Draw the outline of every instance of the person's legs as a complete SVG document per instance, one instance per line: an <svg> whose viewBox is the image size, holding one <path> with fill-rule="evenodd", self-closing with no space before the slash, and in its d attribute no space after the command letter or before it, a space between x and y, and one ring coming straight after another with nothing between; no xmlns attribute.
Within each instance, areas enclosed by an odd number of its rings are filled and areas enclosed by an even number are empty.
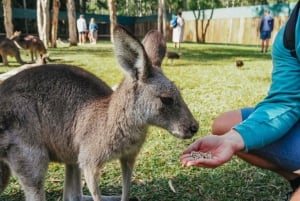
<svg viewBox="0 0 300 201"><path fill-rule="evenodd" d="M174 48L177 48L177 42L174 42Z"/></svg>
<svg viewBox="0 0 300 201"><path fill-rule="evenodd" d="M265 47L264 52L266 53L268 51L269 43L269 39L266 39L265 42Z"/></svg>
<svg viewBox="0 0 300 201"><path fill-rule="evenodd" d="M263 154L259 154L260 150L258 150L250 153L242 152L237 153L237 156L251 164L261 168L270 170L277 173L282 176L289 181L294 191L296 188L300 186L300 178L298 174L293 173L293 171L289 171L284 169L275 163L268 159L263 157ZM250 114L253 110L253 108L245 108L247 109L243 109L243 113L241 110L235 110L223 113L215 119L212 125L212 134L217 135L222 135L228 131L235 125L241 122L250 115ZM272 150L271 149L270 147L268 151Z"/></svg>
<svg viewBox="0 0 300 201"><path fill-rule="evenodd" d="M81 37L82 44L85 44L86 41L86 37L85 32L82 32Z"/></svg>
<svg viewBox="0 0 300 201"><path fill-rule="evenodd" d="M81 45L82 41L81 40L81 31L80 33L79 31L78 36L79 45Z"/></svg>

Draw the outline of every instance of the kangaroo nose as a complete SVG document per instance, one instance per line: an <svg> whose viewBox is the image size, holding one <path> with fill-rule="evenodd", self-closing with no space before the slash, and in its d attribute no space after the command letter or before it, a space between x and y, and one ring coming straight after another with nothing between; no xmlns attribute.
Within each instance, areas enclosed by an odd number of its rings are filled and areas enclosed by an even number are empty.
<svg viewBox="0 0 300 201"><path fill-rule="evenodd" d="M193 134L197 132L199 128L199 124L198 123L194 123L190 128L190 130Z"/></svg>

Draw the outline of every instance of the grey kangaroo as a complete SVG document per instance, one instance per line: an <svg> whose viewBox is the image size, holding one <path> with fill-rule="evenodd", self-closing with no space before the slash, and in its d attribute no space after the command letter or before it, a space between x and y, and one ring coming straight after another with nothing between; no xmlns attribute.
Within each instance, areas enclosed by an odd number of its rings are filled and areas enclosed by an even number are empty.
<svg viewBox="0 0 300 201"><path fill-rule="evenodd" d="M51 61L49 62L53 61L49 56L47 53L47 50L42 40L40 40L37 36L29 35L24 36L26 37L21 37L21 33L20 31L16 31L10 38L11 40L15 41L20 48L26 49L30 50L32 63L33 62L38 62L42 62L42 64L46 64L46 60ZM36 60L36 61L34 59L34 55Z"/></svg>
<svg viewBox="0 0 300 201"><path fill-rule="evenodd" d="M49 162L65 163L65 173L63 201L129 201L130 182L135 160L145 140L148 126L153 125L164 128L176 137L184 139L190 138L198 131L198 123L193 117L175 85L164 75L160 68L151 65L143 45L122 26L117 25L114 30L114 48L116 57L126 76L114 93L109 86L92 74L78 67L59 64L50 64L25 70L5 80L0 86L0 176L0 190L4 190L8 182L10 169L14 173L20 182L25 193L26 201L45 201L44 180ZM121 196L101 196L97 181L100 169L105 163L118 158L122 167L123 185ZM81 170L84 175L91 196L82 196L81 175Z"/></svg>
<svg viewBox="0 0 300 201"><path fill-rule="evenodd" d="M9 39L10 38L5 38L0 41L0 54L2 58L2 61L5 66L7 66L9 65L7 57L10 56L15 58L18 63L22 65L26 63L21 59L20 52L19 48L16 45L13 40Z"/></svg>

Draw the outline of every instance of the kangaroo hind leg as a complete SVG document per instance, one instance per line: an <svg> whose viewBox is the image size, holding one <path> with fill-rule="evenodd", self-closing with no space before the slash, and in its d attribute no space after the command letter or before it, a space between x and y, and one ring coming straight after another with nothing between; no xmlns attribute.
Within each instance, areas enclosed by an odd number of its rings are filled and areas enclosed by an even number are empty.
<svg viewBox="0 0 300 201"><path fill-rule="evenodd" d="M23 144L21 147L16 145L11 147L7 156L8 162L11 169L15 174L22 186L25 194L26 201L46 201L45 197L44 184L44 178L48 168L49 159L46 151L33 146Z"/></svg>
<svg viewBox="0 0 300 201"><path fill-rule="evenodd" d="M81 172L80 169L78 165L66 165L65 168L65 177L64 190L63 201L81 201L83 200L82 195L81 176Z"/></svg>
<svg viewBox="0 0 300 201"><path fill-rule="evenodd" d="M101 194L99 188L98 189L98 184L97 180L99 176L99 169L97 167L89 168L85 167L84 166L83 171L86 181L88 188L92 196L93 200L94 201L104 201L101 198ZM87 199L85 196L85 200Z"/></svg>
<svg viewBox="0 0 300 201"><path fill-rule="evenodd" d="M9 166L5 163L1 161L0 162L0 194L4 191L8 184L10 177L10 171Z"/></svg>

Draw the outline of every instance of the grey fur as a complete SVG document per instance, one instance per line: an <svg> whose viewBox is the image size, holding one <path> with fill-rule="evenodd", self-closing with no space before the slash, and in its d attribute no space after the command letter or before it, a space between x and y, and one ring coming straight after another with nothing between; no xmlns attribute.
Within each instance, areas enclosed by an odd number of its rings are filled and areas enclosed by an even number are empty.
<svg viewBox="0 0 300 201"><path fill-rule="evenodd" d="M166 43L166 41L163 35L163 34L156 30L150 30L145 36L142 43L143 43L144 46L147 54L153 66L154 65L160 67L165 56L167 48Z"/></svg>
<svg viewBox="0 0 300 201"><path fill-rule="evenodd" d="M13 40L6 38L0 41L0 54L2 58L3 65L7 66L9 65L7 57L10 56L15 58L18 63L22 65L26 63L21 59L19 48L16 45Z"/></svg>
<svg viewBox="0 0 300 201"><path fill-rule="evenodd" d="M6 80L0 86L0 162L9 166L21 183L25 193L26 201L45 201L44 178L49 162L59 162L64 163L66 168L63 201L129 201L130 181L136 156L145 140L147 130L149 125L155 125L166 129L178 138L191 138L198 129L198 124L187 107L175 85L163 75L161 69L151 66L142 44L121 26L117 26L114 31L115 52L119 63L126 73L125 78L114 93L106 83L80 68L64 65L45 65L25 70ZM118 158L121 162L123 181L122 196L101 196L97 181L100 169L105 163ZM82 196L81 183L81 170L84 175L92 197ZM6 180L0 172L3 181Z"/></svg>

